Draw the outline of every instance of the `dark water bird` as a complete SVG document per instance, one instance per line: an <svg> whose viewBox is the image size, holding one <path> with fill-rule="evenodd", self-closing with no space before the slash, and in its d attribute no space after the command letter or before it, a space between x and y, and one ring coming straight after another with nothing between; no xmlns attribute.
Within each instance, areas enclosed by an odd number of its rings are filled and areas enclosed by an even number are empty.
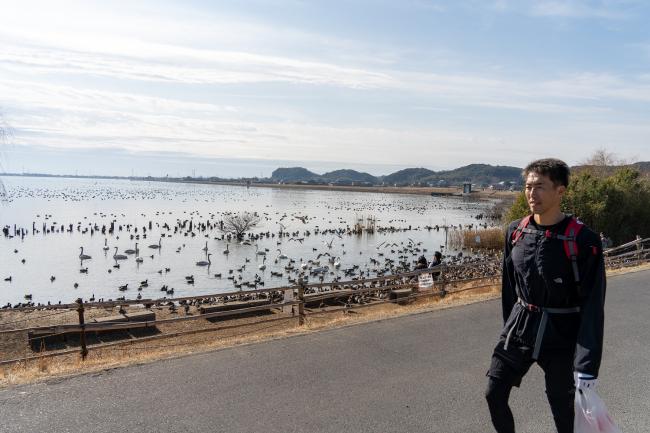
<svg viewBox="0 0 650 433"><path fill-rule="evenodd" d="M126 255L120 254L117 253L118 249L118 247L115 247L115 252L113 256L114 259L117 260L126 260L128 257Z"/></svg>
<svg viewBox="0 0 650 433"><path fill-rule="evenodd" d="M83 253L83 247L84 246L80 247L81 252L79 256L80 259L83 260L91 259L92 257Z"/></svg>
<svg viewBox="0 0 650 433"><path fill-rule="evenodd" d="M196 262L196 266L210 266L211 264L210 258L211 254L212 253L208 253L207 255L208 261L200 261Z"/></svg>
<svg viewBox="0 0 650 433"><path fill-rule="evenodd" d="M135 249L128 249L124 251L127 254L137 254L139 251L138 247L138 243L136 241L135 245Z"/></svg>
<svg viewBox="0 0 650 433"><path fill-rule="evenodd" d="M152 244L148 246L148 248L155 249L160 249L161 247L161 239L163 238L159 238L159 240L158 244ZM206 245L207 247L207 242Z"/></svg>

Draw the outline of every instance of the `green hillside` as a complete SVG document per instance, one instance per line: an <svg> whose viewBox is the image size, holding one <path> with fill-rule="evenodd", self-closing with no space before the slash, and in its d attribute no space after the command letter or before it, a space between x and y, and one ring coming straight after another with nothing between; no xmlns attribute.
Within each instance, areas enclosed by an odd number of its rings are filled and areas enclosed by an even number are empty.
<svg viewBox="0 0 650 433"><path fill-rule="evenodd" d="M348 169L341 169L323 174L321 177L331 182L360 182L374 184L378 184L379 182L378 178L367 173L357 171Z"/></svg>
<svg viewBox="0 0 650 433"><path fill-rule="evenodd" d="M399 185L408 185L421 182L423 178L430 177L436 173L426 168L408 168L396 172L383 177L382 180L385 184L392 185L396 184Z"/></svg>

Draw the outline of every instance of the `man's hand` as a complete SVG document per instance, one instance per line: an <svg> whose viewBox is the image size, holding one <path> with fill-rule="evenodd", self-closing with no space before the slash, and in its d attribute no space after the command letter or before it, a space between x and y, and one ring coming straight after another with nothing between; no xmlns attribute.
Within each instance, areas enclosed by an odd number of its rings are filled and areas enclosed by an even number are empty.
<svg viewBox="0 0 650 433"><path fill-rule="evenodd" d="M576 389L581 391L587 389L592 389L596 387L598 379L588 374L582 373L575 373L575 383Z"/></svg>

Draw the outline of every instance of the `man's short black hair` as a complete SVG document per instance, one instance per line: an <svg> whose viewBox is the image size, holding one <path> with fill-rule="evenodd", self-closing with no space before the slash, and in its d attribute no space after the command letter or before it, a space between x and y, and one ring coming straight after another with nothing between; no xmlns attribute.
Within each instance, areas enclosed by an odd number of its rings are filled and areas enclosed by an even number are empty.
<svg viewBox="0 0 650 433"><path fill-rule="evenodd" d="M567 187L569 183L570 170L567 164L559 159L549 158L545 158L534 161L528 164L523 170L522 174L525 180L530 173L534 173L548 177L553 183L556 186L562 185Z"/></svg>

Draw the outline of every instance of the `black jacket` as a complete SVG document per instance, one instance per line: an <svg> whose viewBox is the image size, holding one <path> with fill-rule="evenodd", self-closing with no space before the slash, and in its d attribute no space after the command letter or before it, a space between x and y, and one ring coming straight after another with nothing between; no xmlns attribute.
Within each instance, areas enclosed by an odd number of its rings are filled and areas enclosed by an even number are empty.
<svg viewBox="0 0 650 433"><path fill-rule="evenodd" d="M516 301L520 297L526 303L541 307L564 308L579 306L582 311L571 314L549 314L542 341L541 351L553 349L575 349L574 370L597 377L601 361L602 349L606 282L602 246L598 235L588 228L583 226L576 240L578 247L577 259L581 285L575 284L571 263L564 250L563 240L525 233L513 247L512 234L519 224L518 220L511 223L507 231L503 261L502 300L504 328L501 334L501 342L505 341L511 329L511 340L517 345L534 347L542 313L529 310ZM538 226L531 217L529 228L537 230L548 230L563 235L571 217L567 217L555 226Z"/></svg>

